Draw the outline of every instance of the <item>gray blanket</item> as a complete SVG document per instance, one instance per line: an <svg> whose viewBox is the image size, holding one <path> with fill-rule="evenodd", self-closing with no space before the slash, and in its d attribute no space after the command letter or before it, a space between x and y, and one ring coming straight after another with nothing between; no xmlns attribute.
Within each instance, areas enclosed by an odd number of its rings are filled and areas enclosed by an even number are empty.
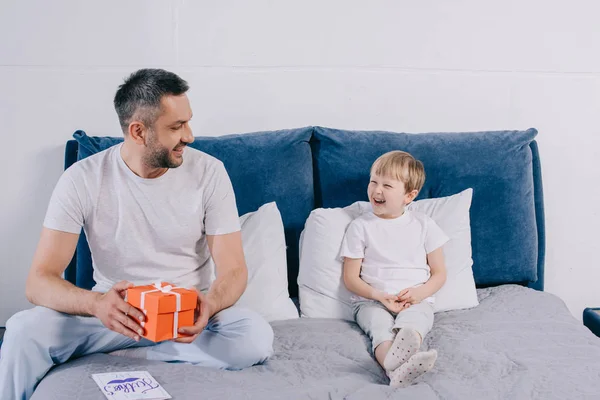
<svg viewBox="0 0 600 400"><path fill-rule="evenodd" d="M222 371L182 364L172 364L100 354L85 357L54 368L41 382L33 396L33 400L70 399L105 399L91 377L92 373L128 370L148 370L175 399L390 399L600 399L600 340L571 315L562 301L553 295L511 285L479 290L480 306L471 310L455 311L437 314L433 329L424 342L424 348L436 348L440 354L433 371L418 379L414 385L405 389L391 389L383 372L367 351L367 339L355 324L338 320L308 319L274 322L275 354L266 364L241 371Z"/></svg>

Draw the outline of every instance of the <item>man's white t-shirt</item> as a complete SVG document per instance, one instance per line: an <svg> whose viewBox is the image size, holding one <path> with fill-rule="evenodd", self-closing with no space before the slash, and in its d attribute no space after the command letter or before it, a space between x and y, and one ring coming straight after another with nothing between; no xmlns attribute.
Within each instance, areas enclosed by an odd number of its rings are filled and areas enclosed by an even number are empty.
<svg viewBox="0 0 600 400"><path fill-rule="evenodd" d="M431 218L424 213L406 210L403 215L394 219L383 219L370 212L366 212L351 222L347 229L341 246L340 257L357 258L363 258L360 277L367 283L378 290L390 294L397 294L404 289L424 284L430 278L430 268L427 262L427 255L443 245L449 240L447 236ZM431 297L426 300L433 304L435 298ZM354 300L363 300L358 296L354 296Z"/></svg>
<svg viewBox="0 0 600 400"><path fill-rule="evenodd" d="M221 161L205 153L186 147L183 154L184 160L180 167L170 169L160 177L153 179L144 179L132 172L122 159L120 144L75 163L63 173L54 189L44 222L45 228L78 234L84 229L91 252L93 266L94 290L105 291L122 279L137 284L148 284L160 279L183 287L195 286L203 290L209 287L214 277L206 235L219 235L239 231L240 227L234 192L228 175Z"/></svg>

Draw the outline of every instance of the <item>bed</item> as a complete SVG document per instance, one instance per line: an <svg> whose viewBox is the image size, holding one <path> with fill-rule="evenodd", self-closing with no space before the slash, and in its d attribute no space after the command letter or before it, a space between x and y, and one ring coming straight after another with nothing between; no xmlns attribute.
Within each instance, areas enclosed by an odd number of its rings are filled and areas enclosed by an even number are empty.
<svg viewBox="0 0 600 400"><path fill-rule="evenodd" d="M406 134L374 131L347 131L318 127L215 137L198 137L192 146L222 159L234 185L240 216L274 200L280 210L285 231L288 295L298 303L299 240L307 219L314 209L342 207L365 199L369 165L381 153L394 149L406 149L424 162L428 179L418 199L445 197L472 187L473 198L470 210L473 277L477 285L478 307L437 313L433 329L425 339L424 348L437 348L439 355L435 368L406 389L390 389L385 374L367 351L368 339L353 322L332 318L298 318L271 322L275 333L274 356L264 364L241 371L219 371L191 365L163 363L105 354L89 355L53 368L37 387L32 399L104 399L90 375L94 373L127 370L148 370L175 399L233 398L250 399L415 399L503 399L600 398L600 340L571 315L562 300L543 291L545 241L544 236L543 192L535 129L516 131ZM123 140L115 137L91 137L80 131L66 145L65 167ZM82 234L75 255L64 277L84 289L93 287L89 248Z"/></svg>

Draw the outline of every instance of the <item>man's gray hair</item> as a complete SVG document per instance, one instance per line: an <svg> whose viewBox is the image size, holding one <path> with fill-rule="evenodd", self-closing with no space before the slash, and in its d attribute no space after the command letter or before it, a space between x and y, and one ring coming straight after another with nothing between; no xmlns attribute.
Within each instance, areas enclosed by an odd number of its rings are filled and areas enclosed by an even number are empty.
<svg viewBox="0 0 600 400"><path fill-rule="evenodd" d="M146 127L151 128L160 114L160 102L163 96L168 95L173 95L177 96L185 93L189 88L187 82L174 73L160 69L142 69L131 74L117 90L114 100L114 104L123 133L127 134L129 125L133 120L140 120Z"/></svg>

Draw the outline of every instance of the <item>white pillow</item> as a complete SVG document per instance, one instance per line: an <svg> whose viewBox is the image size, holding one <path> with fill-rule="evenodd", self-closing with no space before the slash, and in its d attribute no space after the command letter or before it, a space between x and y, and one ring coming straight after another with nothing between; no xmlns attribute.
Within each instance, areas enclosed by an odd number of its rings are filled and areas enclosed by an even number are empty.
<svg viewBox="0 0 600 400"><path fill-rule="evenodd" d="M247 213L240 217L241 233L245 258L248 270L248 284L245 291L235 305L255 310L268 321L291 319L298 318L298 310L289 297L288 286L286 254L286 246L282 219L275 202L271 202L262 206L255 212Z"/></svg>
<svg viewBox="0 0 600 400"><path fill-rule="evenodd" d="M300 267L298 279L300 303L302 316L317 318L335 318L353 320L350 293L345 287L342 276L342 262L338 257L341 244L346 228L350 222L364 212L372 210L369 202L357 202L345 208L321 209L313 210L306 223L300 239ZM409 205L408 209L422 212L430 216L450 238L444 247L448 278L444 286L436 293L435 312L476 307L478 303L472 269L469 211L472 197L472 189L467 189L460 193L449 197L420 200Z"/></svg>
<svg viewBox="0 0 600 400"><path fill-rule="evenodd" d="M313 210L309 216L300 237L299 250L300 263L298 279L300 307L302 316L316 318L331 318L353 320L351 294L345 286L342 276L342 263L338 256L345 231L350 222L361 214L361 205L357 202L345 208L321 208Z"/></svg>
<svg viewBox="0 0 600 400"><path fill-rule="evenodd" d="M478 302L472 267L473 263L472 256L470 218L469 214L472 198L473 190L469 188L455 195L447 197L420 200L409 204L408 209L425 213L435 221L450 239L443 248L447 271L447 279L445 284L435 295L434 309L436 312L476 307Z"/></svg>

